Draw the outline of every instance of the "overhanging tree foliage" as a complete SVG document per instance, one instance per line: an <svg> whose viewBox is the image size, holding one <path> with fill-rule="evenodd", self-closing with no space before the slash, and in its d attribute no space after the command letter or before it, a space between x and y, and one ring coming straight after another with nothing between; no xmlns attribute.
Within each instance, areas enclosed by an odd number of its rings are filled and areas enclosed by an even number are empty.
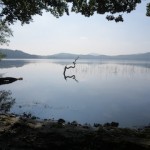
<svg viewBox="0 0 150 150"><path fill-rule="evenodd" d="M115 14L122 13L129 13L135 9L138 3L141 3L141 0L0 0L1 7L2 11L1 10L0 16L6 21L10 23L14 23L17 20L21 21L22 24L31 22L32 21L32 17L37 14L42 15L42 11L45 10L50 13L56 17L62 16L65 12L68 16L69 14L69 7L71 8L71 12L79 13L87 17L94 15L94 13L101 14L109 13L110 15L106 16L108 20L115 20L116 22L120 21L124 21L123 20L120 14L116 17L112 16Z"/></svg>
<svg viewBox="0 0 150 150"><path fill-rule="evenodd" d="M150 3L148 3L147 6L147 11L146 15L149 16L150 16Z"/></svg>
<svg viewBox="0 0 150 150"><path fill-rule="evenodd" d="M23 24L27 24L31 22L32 21L32 17L37 14L42 15L43 10L49 12L54 16L58 18L62 16L63 16L65 12L68 16L70 12L72 12L79 13L87 17L94 15L94 13L101 14L105 14L107 13L106 19L110 21L113 20L117 22L122 21L123 21L122 13L129 13L135 9L137 5L137 4L141 3L141 0L0 0L0 20L6 23L11 24L18 20ZM150 16L150 3L148 4L147 5L147 16ZM1 31L0 29L0 35L1 33L2 29Z"/></svg>
<svg viewBox="0 0 150 150"><path fill-rule="evenodd" d="M7 38L11 36L12 36L12 31L11 30L6 23L1 20L0 21L0 45L7 44L8 44L9 40Z"/></svg>

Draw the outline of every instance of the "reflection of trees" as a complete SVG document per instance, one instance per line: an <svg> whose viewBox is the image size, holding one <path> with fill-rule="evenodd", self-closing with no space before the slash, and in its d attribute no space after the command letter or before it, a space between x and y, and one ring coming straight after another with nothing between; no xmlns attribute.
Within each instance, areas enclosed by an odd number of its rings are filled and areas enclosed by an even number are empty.
<svg viewBox="0 0 150 150"><path fill-rule="evenodd" d="M9 111L10 111L10 109L13 105L15 103L15 99L11 97L11 93L12 95L11 91L7 91L3 90L1 91L0 92L0 113L5 113Z"/></svg>
<svg viewBox="0 0 150 150"><path fill-rule="evenodd" d="M2 60L0 63L0 68L10 68L17 67L15 68L21 67L25 65L31 63L29 61L25 60Z"/></svg>

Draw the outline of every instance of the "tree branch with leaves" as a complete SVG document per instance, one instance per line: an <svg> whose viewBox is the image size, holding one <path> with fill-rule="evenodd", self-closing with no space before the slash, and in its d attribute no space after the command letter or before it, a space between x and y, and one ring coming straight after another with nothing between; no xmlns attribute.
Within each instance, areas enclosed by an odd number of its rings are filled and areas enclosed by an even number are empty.
<svg viewBox="0 0 150 150"><path fill-rule="evenodd" d="M42 15L43 11L44 10L51 13L54 16L58 18L59 17L63 16L65 12L68 16L70 12L69 10L71 10L71 12L79 13L87 17L93 16L95 12L96 13L102 15L107 13L108 14L106 18L106 19L111 20L115 20L116 22L123 21L122 15L119 13L129 13L135 9L137 5L137 4L141 3L141 0L29 0L0 0L1 11L0 16L4 18L5 21L7 21L12 24L17 20L19 20L22 24L26 23L30 23L33 19L31 18L35 15ZM115 18L114 14L119 14ZM148 3L148 8L150 7Z"/></svg>
<svg viewBox="0 0 150 150"><path fill-rule="evenodd" d="M10 43L9 42L8 38L12 36L13 36L12 31L9 27L4 21L0 20L0 45L6 44Z"/></svg>

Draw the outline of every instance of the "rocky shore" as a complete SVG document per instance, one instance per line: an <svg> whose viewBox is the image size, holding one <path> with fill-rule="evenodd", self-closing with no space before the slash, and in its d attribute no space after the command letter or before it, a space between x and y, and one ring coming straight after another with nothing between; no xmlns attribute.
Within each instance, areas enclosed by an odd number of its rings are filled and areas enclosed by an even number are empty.
<svg viewBox="0 0 150 150"><path fill-rule="evenodd" d="M0 114L0 150L28 150L39 149L46 150L50 149L55 150L61 149L68 150L130 150L128 149L135 150L150 150L150 126L145 127L140 129L120 128L117 123L111 122L113 123L109 123L102 125L96 123L94 127L89 125L81 125L76 122L67 123L62 118L56 121L52 120L41 120L36 118L36 117L24 115L20 116L15 115L11 114Z"/></svg>

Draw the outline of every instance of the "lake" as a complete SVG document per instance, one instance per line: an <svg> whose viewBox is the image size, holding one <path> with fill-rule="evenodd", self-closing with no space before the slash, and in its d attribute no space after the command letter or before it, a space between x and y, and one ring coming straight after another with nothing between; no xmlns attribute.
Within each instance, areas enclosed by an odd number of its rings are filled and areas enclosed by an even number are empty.
<svg viewBox="0 0 150 150"><path fill-rule="evenodd" d="M15 104L11 107L10 112L18 114L22 114L23 112L30 113L40 118L55 119L63 118L67 121L76 121L82 124L87 123L93 124L94 123L103 123L115 121L115 122L119 122L120 126L124 127L128 127L148 125L150 122L150 62L138 61L109 61L87 60L78 60L75 68L66 70L66 81L63 74L65 65L72 65L73 60L48 60L2 60L0 63L0 77L23 77L23 80L19 80L10 84L0 85L0 91L11 91L11 97L15 99Z"/></svg>

